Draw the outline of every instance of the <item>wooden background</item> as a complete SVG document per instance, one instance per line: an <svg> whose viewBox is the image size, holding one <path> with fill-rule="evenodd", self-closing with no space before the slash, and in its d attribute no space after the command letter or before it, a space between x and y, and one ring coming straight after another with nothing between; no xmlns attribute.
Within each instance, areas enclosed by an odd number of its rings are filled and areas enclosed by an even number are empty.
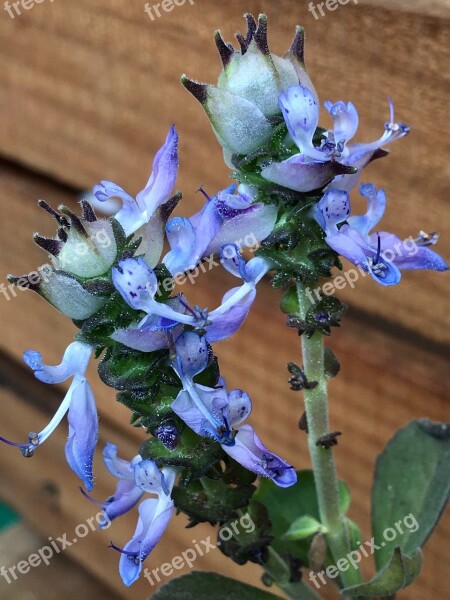
<svg viewBox="0 0 450 600"><path fill-rule="evenodd" d="M211 33L220 25L226 38L244 27L241 12L266 10L270 18L272 52L281 53L289 46L295 24L302 23L307 31L307 65L322 100L352 99L361 113L360 140L378 139L388 115L387 96L394 98L397 118L413 126L412 135L392 146L391 156L370 166L363 178L386 188L390 202L384 225L402 237L439 229L442 235L438 249L448 260L450 252L446 206L448 194L448 113L444 95L448 88L450 3L446 2L360 0L358 5L348 4L316 21L301 0L263 1L198 1L178 7L153 22L144 14L141 0L60 0L40 4L12 20L0 11L0 200L2 208L0 274L29 272L47 260L31 243L32 231L52 234L54 228L35 204L39 197L55 204L74 204L80 191L103 179L112 179L134 194L145 183L153 155L174 120L181 136L179 188L186 194L179 214L192 214L203 200L193 192L203 183L210 193L227 185L228 172L202 109L177 82L181 73L206 81L214 81L220 68ZM341 475L353 489L352 516L362 523L365 539L370 538L368 499L375 457L396 429L419 416L448 421L448 369L449 321L446 275L433 273L406 273L400 286L389 290L365 279L340 295L351 306L344 326L330 340L342 363L342 373L332 384L332 428L345 432L336 453ZM298 337L283 327L283 316L277 313L278 292L263 283L253 311L243 330L228 343L217 346L223 371L231 385L246 387L254 401L252 421L265 441L299 468L308 467L305 439L295 425L301 410L300 399L286 385L285 362L298 359ZM18 292L17 298L0 298L3 331L0 340L1 401L0 412L1 433L17 439L45 422L57 404L62 392L37 383L19 363L23 348L39 348L48 363L57 362L75 330L69 322L30 292ZM65 464L63 453L65 430L63 425L32 461L25 461L11 448L0 451L0 496L16 506L44 539L70 532L96 511L77 495L78 482ZM127 591L117 575L117 556L106 547L110 540L124 544L135 527L135 515L126 515L104 534L94 533L67 551L65 557L75 560L123 599L145 598L154 591L145 580ZM450 523L447 515L426 548L424 569L415 585L398 598L443 600L447 597L444 573L450 554ZM102 440L116 441L131 458L143 433L127 426L128 412L115 403L111 391L94 379L100 411ZM148 564L152 569L211 533L208 527L185 531L183 517L176 517ZM214 306L231 281L214 270L187 294L202 305ZM198 569L215 570L258 583L259 569L253 566L240 569L216 551L195 564ZM96 498L109 496L115 481L105 473L98 458ZM0 598L25 600L1 580Z"/></svg>

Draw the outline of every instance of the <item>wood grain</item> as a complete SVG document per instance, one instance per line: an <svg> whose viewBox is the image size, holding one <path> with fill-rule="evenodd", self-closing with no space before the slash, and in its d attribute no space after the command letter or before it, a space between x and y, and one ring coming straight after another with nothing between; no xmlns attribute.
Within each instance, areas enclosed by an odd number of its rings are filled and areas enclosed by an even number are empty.
<svg viewBox="0 0 450 600"><path fill-rule="evenodd" d="M44 3L12 20L5 15L0 20L0 154L76 187L89 187L101 179L112 179L135 193L146 179L153 154L162 141L171 122L175 120L181 136L181 171L179 186L185 193L184 214L193 214L202 200L194 191L203 183L211 193L226 185L228 174L221 161L220 150L201 109L177 82L183 71L200 80L215 81L219 67L211 32L219 25L229 40L235 30L243 27L241 1L231 0L226 3L196 0L194 7L186 4L152 22L144 12L141 2L126 3L122 0L81 0L76 3ZM290 0L279 0L276 11L268 0L249 0L245 7L254 12L267 9L271 20L271 44L274 52L283 53L290 41L295 23L302 22L307 30L307 58L309 69L322 99L353 99L361 114L360 140L377 139L388 116L386 98L391 95L396 102L397 118L414 126L411 136L392 147L392 156L369 167L364 177L387 189L389 204L383 227L404 237L417 234L419 230L441 230L440 252L449 257L448 229L444 220L448 190L447 136L441 134L448 112L443 98L448 88L449 20L444 17L447 1L433 2L440 16L429 16L420 3L412 3L406 12L396 10L405 2L389 2L389 7L374 0L344 6L316 21L305 4ZM361 279L357 292L347 289L341 295L352 304L440 341L448 341L447 277L433 273L407 273L403 285L387 291Z"/></svg>
<svg viewBox="0 0 450 600"><path fill-rule="evenodd" d="M0 581L0 600L59 600L63 597L67 600L77 600L81 597L85 600L99 600L104 597L110 600L117 600L121 599L111 589L99 583L97 579L78 566L66 556L55 554L48 566L44 564L33 568L23 575L15 571L16 581L11 574L7 573L10 583L4 577ZM48 539L37 535L29 528L28 524L21 523L9 528L0 534L0 564L7 568L27 559L48 543Z"/></svg>

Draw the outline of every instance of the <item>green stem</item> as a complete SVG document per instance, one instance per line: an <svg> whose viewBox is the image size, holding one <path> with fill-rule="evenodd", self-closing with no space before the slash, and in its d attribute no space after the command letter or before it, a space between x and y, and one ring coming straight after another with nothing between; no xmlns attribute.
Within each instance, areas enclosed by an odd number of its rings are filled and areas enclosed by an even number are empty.
<svg viewBox="0 0 450 600"><path fill-rule="evenodd" d="M312 337L302 336L302 350L305 375L308 381L318 381L317 387L304 391L305 406L308 428L308 442L316 488L321 522L327 529L326 539L334 561L334 566L340 558L345 558L351 550L347 528L339 507L338 477L332 449L326 449L315 444L317 440L330 432L329 425L327 390L327 382L324 369L324 347L323 336L319 333L315 333ZM344 588L362 582L360 570L351 568L345 571L340 571L340 577ZM300 309L300 317L305 320L306 314L312 303L302 286L298 283L297 290Z"/></svg>
<svg viewBox="0 0 450 600"><path fill-rule="evenodd" d="M277 586L285 592L290 599L297 600L321 600L322 597L317 594L312 588L307 585L304 581L292 582L290 580L291 575L289 567L279 554L271 547L269 547L269 559L264 565L264 570L273 580Z"/></svg>

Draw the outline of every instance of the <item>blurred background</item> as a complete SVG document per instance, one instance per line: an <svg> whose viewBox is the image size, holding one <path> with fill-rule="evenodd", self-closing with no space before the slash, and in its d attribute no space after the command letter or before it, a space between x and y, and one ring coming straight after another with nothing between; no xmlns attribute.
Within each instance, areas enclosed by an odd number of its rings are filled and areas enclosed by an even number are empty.
<svg viewBox="0 0 450 600"><path fill-rule="evenodd" d="M213 31L220 26L226 40L244 28L243 11L269 13L271 51L280 55L289 47L296 23L305 26L307 67L322 100L353 100L362 118L358 141L378 139L389 116L387 98L393 96L397 119L414 127L409 137L393 145L390 156L369 166L364 177L387 190L389 203L383 229L394 231L402 238L437 229L442 233L438 251L450 259L447 212L448 190L448 73L450 3L446 0L352 0L315 15L305 0L176 1L168 11L144 11L144 0L25 0L7 5L0 0L0 199L3 215L0 221L0 275L29 273L48 259L32 242L32 232L54 235L53 223L35 204L40 197L52 204L74 206L81 192L103 179L113 180L133 194L144 187L154 154L174 121L180 134L180 188L185 193L178 214L192 215L204 201L196 191L202 183L211 195L229 184L219 147L201 108L179 83L180 74L214 83L221 65L213 41ZM350 306L342 329L335 331L329 343L341 361L343 371L331 384L332 429L344 432L336 452L341 477L351 486L353 500L350 516L361 524L365 539L370 539L370 489L375 459L393 433L416 417L449 422L448 389L449 310L445 274L410 272L396 289L384 288L365 278L339 295ZM302 398L288 389L286 362L299 359L299 338L286 328L278 306L280 293L264 281L248 322L235 338L216 348L229 385L246 388L255 404L251 420L264 441L300 469L309 467L305 436L297 427ZM64 424L29 462L11 447L0 448L0 566L10 567L65 533L72 541L75 528L97 513L96 508L80 496L77 480L65 463L63 448L66 432ZM48 364L56 364L75 331L70 321L29 291L7 291L0 294L1 323L0 352L0 434L18 440L47 421L63 395L62 387L40 385L20 363L23 349L38 348ZM136 514L128 514L103 533L91 532L51 560L50 565L34 568L10 583L0 576L0 600L44 600L81 598L135 599L149 597L156 589L143 579L130 590L124 588L117 572L117 553L106 549L110 539L122 546L134 531ZM450 520L446 514L426 548L423 571L413 587L397 595L400 600L448 599L445 574L450 554ZM119 445L124 456L132 457L145 434L129 426L129 411L115 402L113 392L101 383L92 368L92 380L101 414L101 449L106 439ZM186 530L185 518L177 517L147 563L152 569L214 532L208 527ZM216 550L195 563L195 569L217 571L259 585L259 567L238 567ZM205 307L215 305L230 283L215 269L187 294ZM95 497L101 500L112 493L115 482L104 470L97 456ZM369 560L363 566L368 577L374 570ZM328 585L327 598L337 597Z"/></svg>

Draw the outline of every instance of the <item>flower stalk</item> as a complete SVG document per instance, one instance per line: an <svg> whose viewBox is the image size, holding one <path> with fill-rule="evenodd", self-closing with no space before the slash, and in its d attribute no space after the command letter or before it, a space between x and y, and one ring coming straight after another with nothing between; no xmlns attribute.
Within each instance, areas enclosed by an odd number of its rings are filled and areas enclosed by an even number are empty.
<svg viewBox="0 0 450 600"><path fill-rule="evenodd" d="M315 482L321 522L327 531L325 536L335 564L341 558L346 557L351 550L349 536L345 522L339 507L339 493L337 472L332 449L316 445L316 441L329 433L329 420L327 390L327 382L325 371L323 334L317 332L309 338L305 335L301 335L305 377L310 381L316 381L317 385L313 388L304 390L305 409L308 427L308 443ZM358 584L362 581L359 569L350 569L341 572L341 579L344 587ZM305 320L306 314L312 303L306 294L302 284L297 284L297 291L301 318Z"/></svg>

